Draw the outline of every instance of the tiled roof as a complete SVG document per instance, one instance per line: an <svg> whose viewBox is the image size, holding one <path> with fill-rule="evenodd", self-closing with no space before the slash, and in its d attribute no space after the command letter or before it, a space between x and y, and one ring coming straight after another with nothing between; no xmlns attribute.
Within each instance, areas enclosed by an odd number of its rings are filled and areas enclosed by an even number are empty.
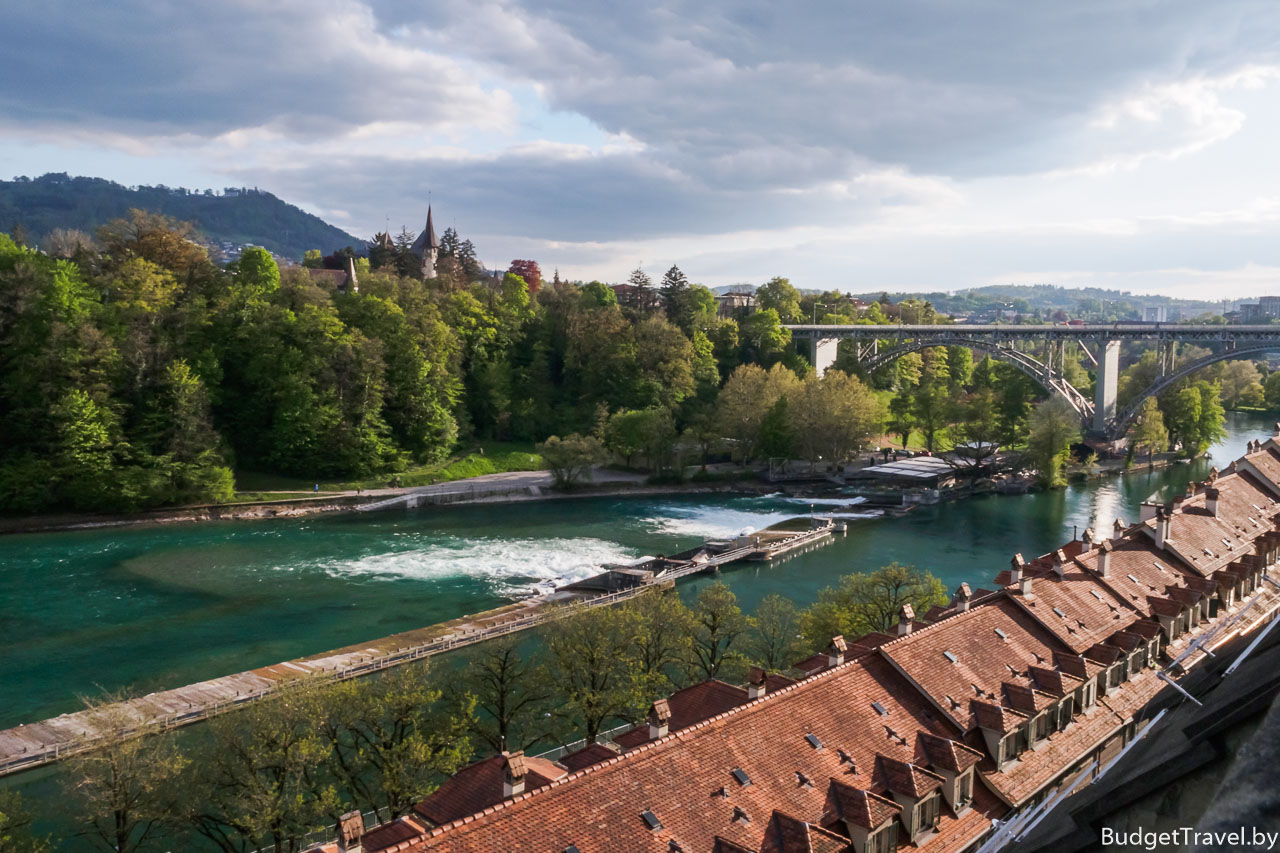
<svg viewBox="0 0 1280 853"><path fill-rule="evenodd" d="M449 778L434 792L413 808L416 813L434 824L441 825L477 812L502 801L506 758L500 754L467 766ZM524 756L526 791L536 789L566 775L565 770L544 759Z"/></svg>
<svg viewBox="0 0 1280 853"><path fill-rule="evenodd" d="M1114 630L1122 629L1135 620L1125 611L1126 607L1144 616L1152 613L1148 600L1151 596L1164 597L1166 588L1185 586L1186 572L1183 561L1169 550L1155 548L1144 538L1131 538L1111 549L1107 562L1107 574L1104 578L1097 573L1098 549L1077 556L1077 563L1089 571L1100 588L1104 587L1112 593L1104 603L1118 618L1113 619ZM1123 606L1116 604L1116 598L1123 602Z"/></svg>
<svg viewBox="0 0 1280 853"><path fill-rule="evenodd" d="M901 806L892 800L863 789L850 786L833 779L829 784L823 823L828 825L835 820L847 821L865 829L872 830L896 816L901 810Z"/></svg>
<svg viewBox="0 0 1280 853"><path fill-rule="evenodd" d="M372 853L422 835L429 827L414 820L410 817L404 817L397 820L387 822L371 829L364 833L362 843L364 849Z"/></svg>
<svg viewBox="0 0 1280 853"><path fill-rule="evenodd" d="M432 832L412 850L443 849L463 851L560 850L572 843L584 851L659 851L675 840L683 850L710 851L718 837L752 851L762 848L766 818L777 811L814 824L822 820L831 779L851 787L876 789L872 774L879 754L903 763L928 761L914 734L920 730L951 738L960 736L882 658L870 656L813 677L574 774L538 790L509 800L487 813ZM977 837L1003 809L978 785L974 809L958 819L944 810L939 834L922 846L925 851L951 849L948 844ZM663 829L650 830L639 815L652 809ZM750 785L738 785L729 773L740 768L750 777ZM887 717L870 706L874 696L886 708ZM735 808L743 810L749 820L734 820ZM901 736L891 737L885 727L886 719ZM816 748L805 736L814 735Z"/></svg>
<svg viewBox="0 0 1280 853"><path fill-rule="evenodd" d="M928 695L956 725L966 732L973 727L970 699L1000 703L1005 682L1031 684L1026 671L1030 665L1050 665L1054 652L1068 649L1017 605L1003 596L883 646L879 650Z"/></svg>
<svg viewBox="0 0 1280 853"><path fill-rule="evenodd" d="M973 721L976 726L1005 734L1015 729L1027 719L1026 715L992 702L976 700L972 700L970 705Z"/></svg>
<svg viewBox="0 0 1280 853"><path fill-rule="evenodd" d="M1028 570L1034 578L1032 596L1011 595L1012 600L1023 606L1035 619L1075 651L1081 651L1140 617L1135 608L1123 606L1127 603L1075 560L1068 559L1061 577L1048 565L1050 558L1042 557L1030 564ZM1108 558L1114 564L1116 551Z"/></svg>
<svg viewBox="0 0 1280 853"><path fill-rule="evenodd" d="M602 744L591 744L581 749L563 756L558 762L571 772L593 765L617 756L618 752Z"/></svg>
<svg viewBox="0 0 1280 853"><path fill-rule="evenodd" d="M880 755L877 760L877 772L883 781L884 787L889 791L917 799L940 788L945 782L944 778L911 763Z"/></svg>
<svg viewBox="0 0 1280 853"><path fill-rule="evenodd" d="M760 848L760 853L844 853L848 846L848 840L814 825L776 811L772 815Z"/></svg>
<svg viewBox="0 0 1280 853"><path fill-rule="evenodd" d="M665 702L670 711L669 732L673 732L723 713L748 701L747 690L716 680L709 680L685 688L670 695ZM625 749L633 748L650 741L647 722L615 737L614 742Z"/></svg>
<svg viewBox="0 0 1280 853"><path fill-rule="evenodd" d="M1280 456L1274 448L1272 442L1268 442L1260 451L1245 455L1243 461L1254 467L1261 475L1262 479L1268 480L1273 483L1280 484Z"/></svg>
<svg viewBox="0 0 1280 853"><path fill-rule="evenodd" d="M922 732L920 736L920 742L930 766L954 773L960 773L981 761L983 757L982 753L953 740Z"/></svg>

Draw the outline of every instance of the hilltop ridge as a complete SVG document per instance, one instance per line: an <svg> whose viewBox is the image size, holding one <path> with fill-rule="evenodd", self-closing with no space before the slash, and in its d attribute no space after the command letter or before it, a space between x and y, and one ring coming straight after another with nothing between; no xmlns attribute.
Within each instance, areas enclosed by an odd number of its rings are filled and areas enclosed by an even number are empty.
<svg viewBox="0 0 1280 853"><path fill-rule="evenodd" d="M255 188L227 188L220 192L169 187L163 185L128 187L102 178L70 176L65 173L49 173L33 179L22 177L0 182L0 232L10 232L20 225L30 243L37 243L54 228L77 229L90 233L113 218L125 217L132 207L192 222L214 247L224 244L233 246L258 245L283 258L300 259L307 249L319 249L326 254L350 245L360 250L366 242L265 191Z"/></svg>

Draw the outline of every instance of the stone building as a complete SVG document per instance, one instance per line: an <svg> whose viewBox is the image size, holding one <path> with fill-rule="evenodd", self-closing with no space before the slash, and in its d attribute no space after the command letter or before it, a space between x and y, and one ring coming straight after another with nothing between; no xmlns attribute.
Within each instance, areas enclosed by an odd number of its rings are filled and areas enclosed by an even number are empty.
<svg viewBox="0 0 1280 853"><path fill-rule="evenodd" d="M425 227L410 249L421 261L422 274L424 279L431 279L437 276L437 264L439 257L440 243L434 230L431 206L429 206Z"/></svg>

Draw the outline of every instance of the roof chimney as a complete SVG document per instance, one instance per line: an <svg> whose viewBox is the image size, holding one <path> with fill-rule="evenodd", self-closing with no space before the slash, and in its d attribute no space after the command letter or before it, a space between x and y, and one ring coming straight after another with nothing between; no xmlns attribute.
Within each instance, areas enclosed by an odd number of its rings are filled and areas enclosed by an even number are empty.
<svg viewBox="0 0 1280 853"><path fill-rule="evenodd" d="M1107 577L1109 572L1109 564L1110 554L1114 548L1114 546L1111 540L1106 540L1100 547L1096 565L1098 573L1101 577Z"/></svg>
<svg viewBox="0 0 1280 853"><path fill-rule="evenodd" d="M1112 541L1118 542L1123 539L1126 528L1124 521L1121 518L1117 517L1114 522L1113 529Z"/></svg>
<svg viewBox="0 0 1280 853"><path fill-rule="evenodd" d="M1019 583L1019 593L1024 597L1029 599L1033 597L1033 578L1029 575L1024 574Z"/></svg>
<svg viewBox="0 0 1280 853"><path fill-rule="evenodd" d="M364 832L364 826L362 814L358 809L341 816L338 828L337 850L341 853L362 853L363 849L362 840Z"/></svg>
<svg viewBox="0 0 1280 853"><path fill-rule="evenodd" d="M649 740L656 740L668 734L671 713L667 699L661 698L654 701L649 712Z"/></svg>
<svg viewBox="0 0 1280 853"><path fill-rule="evenodd" d="M1081 536L1082 548L1082 553L1086 553L1093 549L1093 532L1092 528L1086 528Z"/></svg>
<svg viewBox="0 0 1280 853"><path fill-rule="evenodd" d="M1025 561L1021 553L1016 553L1011 560L1010 584L1018 584L1022 578L1025 567Z"/></svg>
<svg viewBox="0 0 1280 853"><path fill-rule="evenodd" d="M1185 497L1191 497L1195 495L1197 490L1197 485L1195 481L1189 481L1186 488Z"/></svg>
<svg viewBox="0 0 1280 853"><path fill-rule="evenodd" d="M1211 484L1215 483L1219 475L1219 470L1216 466L1212 466L1210 470L1207 481Z"/></svg>
<svg viewBox="0 0 1280 853"><path fill-rule="evenodd" d="M1208 487L1205 492L1206 501L1205 506L1209 513L1216 518L1218 515L1218 501L1220 493L1218 488L1213 487Z"/></svg>
<svg viewBox="0 0 1280 853"><path fill-rule="evenodd" d="M1052 557L1052 566L1055 573L1060 579L1064 577L1065 573L1065 566L1068 560L1063 550L1059 548L1054 553Z"/></svg>
<svg viewBox="0 0 1280 853"><path fill-rule="evenodd" d="M912 631L914 616L914 611L912 606L908 603L904 603L901 608L897 628L897 632L898 636L904 636L908 634Z"/></svg>
<svg viewBox="0 0 1280 853"><path fill-rule="evenodd" d="M841 665L844 661L844 656L847 649L847 645L842 635L839 635L832 638L831 642L827 648L828 666L833 667Z"/></svg>
<svg viewBox="0 0 1280 853"><path fill-rule="evenodd" d="M754 700L762 697L767 693L766 673L762 668L753 666L749 669L748 678L748 696L749 700Z"/></svg>
<svg viewBox="0 0 1280 853"><path fill-rule="evenodd" d="M1160 507L1157 512L1155 523L1155 547L1158 549L1163 549L1170 537L1171 529L1171 511L1166 507Z"/></svg>
<svg viewBox="0 0 1280 853"><path fill-rule="evenodd" d="M1273 435L1279 437L1280 437L1280 421L1277 421L1274 426L1274 430ZM1258 443L1260 449L1262 443L1259 439Z"/></svg>
<svg viewBox="0 0 1280 853"><path fill-rule="evenodd" d="M504 781L503 790L504 799L524 793L525 788L525 781L526 769L523 750L511 753L503 751L501 755L504 763L503 770Z"/></svg>
<svg viewBox="0 0 1280 853"><path fill-rule="evenodd" d="M971 589L967 583L962 583L957 589L955 595L953 596L952 603L960 612L964 612L969 609L972 596Z"/></svg>

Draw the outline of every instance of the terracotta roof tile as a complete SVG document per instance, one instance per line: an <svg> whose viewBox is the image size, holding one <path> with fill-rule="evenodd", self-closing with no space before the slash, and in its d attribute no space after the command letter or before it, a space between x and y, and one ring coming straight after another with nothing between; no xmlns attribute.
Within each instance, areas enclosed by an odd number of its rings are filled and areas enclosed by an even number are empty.
<svg viewBox="0 0 1280 853"><path fill-rule="evenodd" d="M1026 672L1030 665L1050 666L1054 653L1068 648L1005 595L881 647L879 651L927 694L953 722L966 732L973 727L970 699L1000 703L1004 682L1031 684Z"/></svg>
<svg viewBox="0 0 1280 853"><path fill-rule="evenodd" d="M434 824L440 825L478 812L503 800L505 758L500 754L467 766L443 782L438 789L413 808L416 813ZM534 790L566 775L566 771L543 759L528 757L524 759L525 768L525 791Z"/></svg>
<svg viewBox="0 0 1280 853"><path fill-rule="evenodd" d="M918 799L942 786L945 780L940 776L908 762L882 755L877 757L877 772L887 790L913 798Z"/></svg>
<svg viewBox="0 0 1280 853"><path fill-rule="evenodd" d="M709 680L677 691L665 699L656 700L665 704L669 713L668 732L673 732L723 713L748 701L747 690L718 680ZM625 749L634 748L650 741L647 721L614 738L614 742Z"/></svg>
<svg viewBox="0 0 1280 853"><path fill-rule="evenodd" d="M749 850L762 849L766 817L777 811L813 825L821 821L826 803L826 786L817 782L833 779L851 787L877 791L874 775L877 755L906 765L927 760L914 735L921 730L956 740L961 735L883 659L875 654L820 674L571 775L552 784L502 803L495 810L432 832L412 849L479 851L531 849L556 851L573 842L582 850L661 851L674 839L686 850L709 851L719 838ZM949 839L977 837L1004 808L992 798L978 798L974 809L958 819L944 810L939 836L922 847L927 852L948 849ZM870 706L869 697L879 697L895 730L911 736L905 744L886 735L885 717ZM664 829L651 832L642 821L628 818L651 808ZM729 772L737 767L749 774L751 785L734 785ZM733 820L734 808L741 808L750 820ZM815 734L823 748L815 749L804 739ZM926 771L917 771L918 782L935 777Z"/></svg>
<svg viewBox="0 0 1280 853"><path fill-rule="evenodd" d="M842 853L848 848L848 840L832 833L820 827L776 811L772 815L760 848L760 853Z"/></svg>
<svg viewBox="0 0 1280 853"><path fill-rule="evenodd" d="M583 748L560 758L559 763L571 772L608 760L617 756L619 752L602 744L591 744Z"/></svg>
<svg viewBox="0 0 1280 853"><path fill-rule="evenodd" d="M983 757L982 753L954 740L937 736L926 732L920 732L919 737L924 752L931 767L936 767L954 773L960 773L981 761Z"/></svg>
<svg viewBox="0 0 1280 853"><path fill-rule="evenodd" d="M829 783L826 805L822 821L825 826L834 820L847 821L865 829L876 829L885 822L897 816L902 807L892 800L863 789L844 784L833 778Z"/></svg>

